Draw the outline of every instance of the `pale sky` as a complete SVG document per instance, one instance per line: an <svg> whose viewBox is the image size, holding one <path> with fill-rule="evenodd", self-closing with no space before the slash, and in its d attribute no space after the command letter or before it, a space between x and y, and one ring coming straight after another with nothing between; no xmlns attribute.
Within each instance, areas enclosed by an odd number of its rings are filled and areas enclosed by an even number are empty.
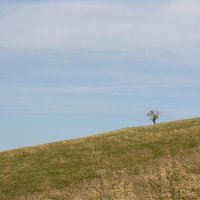
<svg viewBox="0 0 200 200"><path fill-rule="evenodd" d="M124 127L151 124L146 115L150 109L160 110L164 113L159 122L200 116L200 30L200 1L196 0L109 0L105 1L75 0L37 0L33 1L17 0L0 0L0 122L0 150L79 137Z"/></svg>

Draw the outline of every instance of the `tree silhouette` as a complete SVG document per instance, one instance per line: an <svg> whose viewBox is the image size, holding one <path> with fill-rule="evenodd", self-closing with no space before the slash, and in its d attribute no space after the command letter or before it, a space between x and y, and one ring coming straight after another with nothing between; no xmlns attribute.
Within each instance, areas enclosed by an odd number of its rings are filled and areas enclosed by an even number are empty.
<svg viewBox="0 0 200 200"><path fill-rule="evenodd" d="M161 112L159 111L152 110L147 113L148 117L152 120L155 125L156 123L157 118L158 119L161 114Z"/></svg>

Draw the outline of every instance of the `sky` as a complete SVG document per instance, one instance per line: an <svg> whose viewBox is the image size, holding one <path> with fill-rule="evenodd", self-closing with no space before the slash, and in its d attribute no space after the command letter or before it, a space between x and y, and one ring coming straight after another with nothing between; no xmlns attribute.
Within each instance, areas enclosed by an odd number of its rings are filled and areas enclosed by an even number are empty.
<svg viewBox="0 0 200 200"><path fill-rule="evenodd" d="M5 150L20 147L80 137L120 128L152 124L145 114L152 109L163 111L158 121L163 122L200 116L200 24L200 0L104 0L100 1L94 0L0 0L0 138L0 150Z"/></svg>

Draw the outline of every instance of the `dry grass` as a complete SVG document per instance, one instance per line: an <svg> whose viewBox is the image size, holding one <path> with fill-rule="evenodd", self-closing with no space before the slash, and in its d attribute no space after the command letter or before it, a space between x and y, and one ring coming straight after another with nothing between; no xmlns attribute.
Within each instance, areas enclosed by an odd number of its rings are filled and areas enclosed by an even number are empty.
<svg viewBox="0 0 200 200"><path fill-rule="evenodd" d="M153 126L121 129L120 130L85 138L54 143L33 147L24 148L0 153L0 200L112 200L154 200L158 199L171 200L177 199L184 200L190 200L200 199L200 119L194 119L160 124Z"/></svg>

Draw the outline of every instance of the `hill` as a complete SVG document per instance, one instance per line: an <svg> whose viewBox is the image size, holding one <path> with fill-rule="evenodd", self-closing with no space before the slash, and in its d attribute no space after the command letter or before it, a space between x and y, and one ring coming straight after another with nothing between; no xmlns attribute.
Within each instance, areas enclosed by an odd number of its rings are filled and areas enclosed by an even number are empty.
<svg viewBox="0 0 200 200"><path fill-rule="evenodd" d="M128 128L83 138L30 147L8 151L0 152L0 200L112 200L141 200L170 199L200 199L200 119L191 119L143 127Z"/></svg>

